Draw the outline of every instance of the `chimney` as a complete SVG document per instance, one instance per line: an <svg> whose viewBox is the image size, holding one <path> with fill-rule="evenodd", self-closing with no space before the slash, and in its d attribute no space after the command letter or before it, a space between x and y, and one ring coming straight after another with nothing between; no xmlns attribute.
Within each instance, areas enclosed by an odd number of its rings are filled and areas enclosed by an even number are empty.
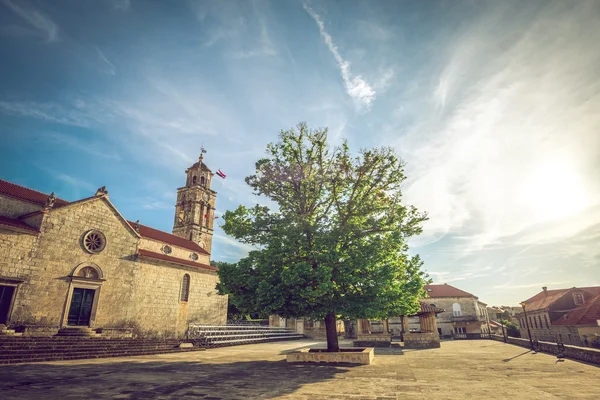
<svg viewBox="0 0 600 400"><path fill-rule="evenodd" d="M544 293L545 296L547 296L547 287L545 286L543 287L542 288L542 289Z"/></svg>

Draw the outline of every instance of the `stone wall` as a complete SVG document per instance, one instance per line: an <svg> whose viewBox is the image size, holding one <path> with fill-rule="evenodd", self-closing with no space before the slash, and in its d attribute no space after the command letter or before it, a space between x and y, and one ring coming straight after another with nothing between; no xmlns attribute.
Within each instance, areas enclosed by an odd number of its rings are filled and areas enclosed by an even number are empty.
<svg viewBox="0 0 600 400"><path fill-rule="evenodd" d="M410 333L404 333L404 348L409 349L416 349L437 348L441 347L439 335L436 333L431 333L427 332L419 333L414 332Z"/></svg>
<svg viewBox="0 0 600 400"><path fill-rule="evenodd" d="M391 347L392 335L390 334L377 333L367 334L362 334L357 334L357 339L353 343L354 347Z"/></svg>
<svg viewBox="0 0 600 400"><path fill-rule="evenodd" d="M3 210L1 215L13 218L16 218L22 215L30 213L42 209L40 205L23 201L9 197L4 196L0 194L0 210Z"/></svg>
<svg viewBox="0 0 600 400"><path fill-rule="evenodd" d="M565 349L563 355L568 358L600 365L600 350L569 345L564 345ZM537 349L538 351L551 354L558 354L558 347L556 343L539 341ZM508 343L530 349L530 343L528 339L508 337ZM492 340L503 341L503 337L498 335L492 335Z"/></svg>
<svg viewBox="0 0 600 400"><path fill-rule="evenodd" d="M133 311L137 316L137 336L169 337L176 333L180 338L184 335L190 322L219 325L226 324L227 312L227 296L218 296L215 288L219 278L215 272L191 267L175 266L166 269L163 263L145 260L139 264L140 271L136 289L136 298ZM190 275L189 297L187 302L180 301L181 283L185 274Z"/></svg>
<svg viewBox="0 0 600 400"><path fill-rule="evenodd" d="M174 245L168 244L172 249L172 253L167 255L186 260L191 260L190 255L195 252L199 257L197 261L198 263L210 265L210 257L208 254L197 252ZM163 254L163 248L165 245L165 243L150 239L142 238L139 247L142 249L150 251L157 253Z"/></svg>

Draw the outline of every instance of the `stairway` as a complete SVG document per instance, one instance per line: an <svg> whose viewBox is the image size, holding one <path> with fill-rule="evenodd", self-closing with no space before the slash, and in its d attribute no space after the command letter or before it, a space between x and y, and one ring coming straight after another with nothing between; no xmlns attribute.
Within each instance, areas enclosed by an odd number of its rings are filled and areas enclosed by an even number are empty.
<svg viewBox="0 0 600 400"><path fill-rule="evenodd" d="M296 334L292 329L253 325L197 325L191 324L188 333L188 338L203 347L209 348L227 346L289 340L295 340L304 338L304 335Z"/></svg>
<svg viewBox="0 0 600 400"><path fill-rule="evenodd" d="M113 339L70 335L72 336L34 337L0 336L0 364L81 359L107 357L133 356L206 350L202 347L180 348L179 345L185 341L174 339L163 340L153 339Z"/></svg>

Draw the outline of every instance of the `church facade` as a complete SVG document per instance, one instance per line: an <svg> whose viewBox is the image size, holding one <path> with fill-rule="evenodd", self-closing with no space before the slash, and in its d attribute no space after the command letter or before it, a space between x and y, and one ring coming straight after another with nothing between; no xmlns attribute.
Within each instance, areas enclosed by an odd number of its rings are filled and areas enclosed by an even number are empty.
<svg viewBox="0 0 600 400"><path fill-rule="evenodd" d="M106 188L100 188L94 196L70 202L5 181L0 180L0 328L10 328L28 335L51 335L66 327L81 327L96 330L106 336L126 336L164 338L184 337L189 323L226 324L227 296L218 296L215 287L218 280L217 269L210 264L216 192L210 189L213 174L204 163L202 153L199 161L186 170L186 185L178 189L173 232L168 233L125 219L111 202Z"/></svg>

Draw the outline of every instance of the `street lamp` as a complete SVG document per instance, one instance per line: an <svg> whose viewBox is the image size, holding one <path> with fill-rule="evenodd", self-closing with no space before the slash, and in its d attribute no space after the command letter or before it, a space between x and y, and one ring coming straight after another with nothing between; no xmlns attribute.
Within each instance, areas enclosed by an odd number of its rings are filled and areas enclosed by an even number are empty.
<svg viewBox="0 0 600 400"><path fill-rule="evenodd" d="M526 306L526 302L524 301L519 304L522 306L524 312L524 316L526 324L528 335L530 343L530 347L532 351L535 351L531 335L530 329L525 306Z"/></svg>
<svg viewBox="0 0 600 400"><path fill-rule="evenodd" d="M505 333L505 328L501 318L502 314L499 309L497 313L496 312L498 322L501 324L503 337L505 343L507 343L507 337Z"/></svg>

